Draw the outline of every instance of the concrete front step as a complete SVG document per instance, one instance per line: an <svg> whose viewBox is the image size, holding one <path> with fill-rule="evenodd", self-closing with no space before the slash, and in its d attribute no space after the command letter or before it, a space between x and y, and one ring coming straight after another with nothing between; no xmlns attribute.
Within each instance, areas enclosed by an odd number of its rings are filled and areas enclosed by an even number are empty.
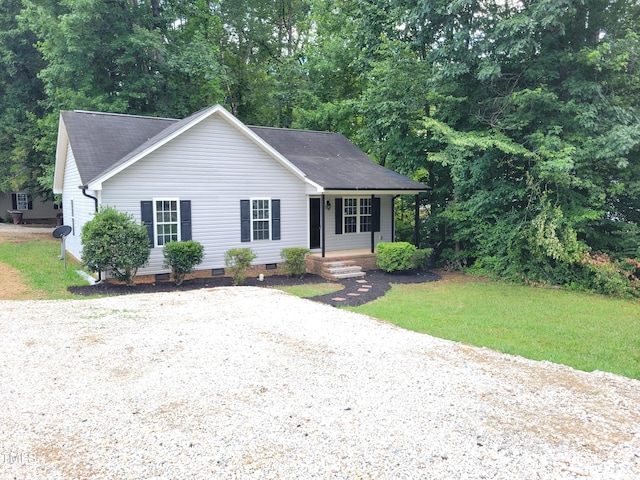
<svg viewBox="0 0 640 480"><path fill-rule="evenodd" d="M365 277L366 273L362 271L353 271L355 272L350 272L334 274L330 274L328 275L331 279L338 280L348 278L354 278L359 277L357 278Z"/></svg>
<svg viewBox="0 0 640 480"><path fill-rule="evenodd" d="M364 277L365 275L360 266L356 265L354 261L338 261L334 262L327 262L323 267L323 277L334 280L338 280L348 278Z"/></svg>
<svg viewBox="0 0 640 480"><path fill-rule="evenodd" d="M344 261L339 261L325 262L324 264L324 268L330 269L331 268L337 268L351 266L357 266L356 262L352 260L342 260Z"/></svg>
<svg viewBox="0 0 640 480"><path fill-rule="evenodd" d="M334 274L347 273L359 271L362 271L362 268L358 266L343 266L339 267L325 267L324 270L330 273Z"/></svg>

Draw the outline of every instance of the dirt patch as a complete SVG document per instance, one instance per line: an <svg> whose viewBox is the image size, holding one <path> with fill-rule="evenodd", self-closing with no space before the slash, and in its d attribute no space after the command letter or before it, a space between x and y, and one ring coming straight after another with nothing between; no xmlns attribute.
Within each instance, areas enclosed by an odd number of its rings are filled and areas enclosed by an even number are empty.
<svg viewBox="0 0 640 480"><path fill-rule="evenodd" d="M26 285L21 272L3 263L0 263L0 300L21 300L28 299L30 290Z"/></svg>
<svg viewBox="0 0 640 480"><path fill-rule="evenodd" d="M52 239L52 232L54 227L46 226L41 227L25 226L2 223L0 223L0 243L8 242L17 243L21 243L33 240Z"/></svg>
<svg viewBox="0 0 640 480"><path fill-rule="evenodd" d="M488 277L484 277L469 275L459 271L449 270L437 270L437 274L440 276L440 280L444 283L458 283L456 284L466 283L487 282L491 281Z"/></svg>

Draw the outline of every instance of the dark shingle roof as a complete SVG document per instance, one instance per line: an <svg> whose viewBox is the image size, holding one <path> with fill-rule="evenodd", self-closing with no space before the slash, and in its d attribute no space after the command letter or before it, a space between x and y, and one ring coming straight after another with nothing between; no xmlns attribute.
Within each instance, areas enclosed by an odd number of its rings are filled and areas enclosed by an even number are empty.
<svg viewBox="0 0 640 480"><path fill-rule="evenodd" d="M250 126L250 129L264 140L307 175L309 179L328 190L427 190L424 185L377 164L343 135L337 133Z"/></svg>
<svg viewBox="0 0 640 480"><path fill-rule="evenodd" d="M396 190L425 191L425 186L375 163L343 135L333 133L264 127L247 127L300 170L313 182L328 190ZM161 141L209 110L204 109L182 120L80 111L65 111L61 112L80 175L81 180L84 185L126 162Z"/></svg>
<svg viewBox="0 0 640 480"><path fill-rule="evenodd" d="M142 144L178 121L173 119L80 111L62 111L61 113L77 165L82 183L86 183L109 169Z"/></svg>

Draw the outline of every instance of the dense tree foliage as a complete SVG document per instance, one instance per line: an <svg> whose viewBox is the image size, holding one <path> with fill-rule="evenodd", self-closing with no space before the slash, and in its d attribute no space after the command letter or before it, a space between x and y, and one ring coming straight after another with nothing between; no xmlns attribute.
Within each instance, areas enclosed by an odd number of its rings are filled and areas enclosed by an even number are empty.
<svg viewBox="0 0 640 480"><path fill-rule="evenodd" d="M0 188L41 187L50 181L58 110L78 108L181 118L212 103L222 103L245 123L338 131L348 136L381 164L429 184L434 189L423 205L429 213L422 226L422 244L436 247L441 262L528 281L577 286L624 294L636 291L640 250L640 41L639 31L640 5L636 0L370 0L359 2L348 0L0 0Z"/></svg>
<svg viewBox="0 0 640 480"><path fill-rule="evenodd" d="M44 99L44 89L37 73L45 66L35 46L37 39L34 33L22 27L17 17L22 7L20 0L2 0L0 4L0 191L12 191L23 189L35 193L41 191L38 179L42 174L40 165L46 161L34 147L34 141L39 135L37 121L44 113L39 103Z"/></svg>

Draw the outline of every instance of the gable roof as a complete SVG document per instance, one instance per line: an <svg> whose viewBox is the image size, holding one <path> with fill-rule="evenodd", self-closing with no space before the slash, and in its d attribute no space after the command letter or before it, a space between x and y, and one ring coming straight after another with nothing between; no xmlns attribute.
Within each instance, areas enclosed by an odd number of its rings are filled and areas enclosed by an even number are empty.
<svg viewBox="0 0 640 480"><path fill-rule="evenodd" d="M71 144L81 180L85 183L97 176L129 154L142 144L177 122L173 119L81 111L61 111L61 117L69 140Z"/></svg>
<svg viewBox="0 0 640 480"><path fill-rule="evenodd" d="M344 136L338 133L251 126L249 128L287 158L310 178L326 190L413 190L424 191L428 189L422 184L377 164L361 150Z"/></svg>
<svg viewBox="0 0 640 480"><path fill-rule="evenodd" d="M71 145L82 184L90 189L101 189L102 182L121 171L211 115L216 114L230 123L256 144L294 173L319 191L332 190L403 190L411 192L426 191L428 187L376 164L343 135L332 133L264 127L247 127L222 107L217 105L202 110L182 120L84 111L61 111L54 179L54 193L61 193L67 144Z"/></svg>

